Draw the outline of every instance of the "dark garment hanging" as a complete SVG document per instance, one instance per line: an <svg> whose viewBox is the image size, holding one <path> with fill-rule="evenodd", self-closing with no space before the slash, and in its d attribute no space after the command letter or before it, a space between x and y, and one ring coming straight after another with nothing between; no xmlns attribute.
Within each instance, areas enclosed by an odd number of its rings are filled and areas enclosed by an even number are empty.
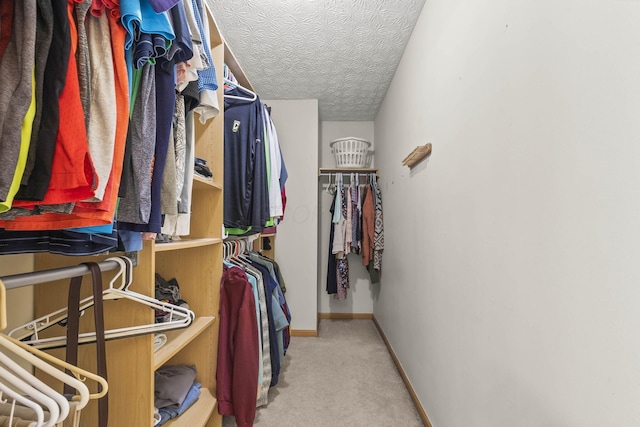
<svg viewBox="0 0 640 427"><path fill-rule="evenodd" d="M102 254L114 249L118 246L117 230L114 224L111 234L99 233L86 233L68 230L17 231L7 230L0 230L0 255L48 252L56 254L82 256Z"/></svg>
<svg viewBox="0 0 640 427"><path fill-rule="evenodd" d="M179 0L176 5L169 10L171 16L173 29L175 34L175 38L170 47L167 54L167 59L177 64L178 63L185 62L193 57L193 45L187 21L186 14L183 3ZM169 62L163 64L163 66L167 66L171 63Z"/></svg>
<svg viewBox="0 0 640 427"><path fill-rule="evenodd" d="M27 159L21 181L21 185L27 185L30 177L34 168L38 144L37 143L40 126L43 116L43 110L42 106L45 105L44 93L44 86L46 66L48 59L48 54L52 43L54 23L53 8L51 0L37 0L37 15L35 65L35 79L36 111L32 127L32 131Z"/></svg>
<svg viewBox="0 0 640 427"><path fill-rule="evenodd" d="M251 260L267 268L270 275L276 284L277 289L275 289L278 294L278 301L289 325L282 330L283 344L283 354L286 353L290 340L290 334L291 314L284 296L283 281L277 265L274 261L267 257L265 257L256 252L251 252L249 256Z"/></svg>
<svg viewBox="0 0 640 427"><path fill-rule="evenodd" d="M32 135L32 144L36 143L35 156L31 174L27 183L23 180L21 187L16 196L16 200L43 200L47 191L51 177L53 160L54 156L59 125L59 98L65 86L71 48L71 36L67 8L68 0L50 0L53 7L53 33L43 81L43 92L48 95L43 97L41 108L43 113L37 135L37 142Z"/></svg>
<svg viewBox="0 0 640 427"><path fill-rule="evenodd" d="M14 5L14 12L12 20L13 34L0 60L0 73L2 80L0 87L0 131L2 136L0 140L0 162L3 166L0 170L0 201L10 204L16 189L16 179L21 179L21 175L16 175L17 170L22 173L25 159L24 152L28 149L27 142L23 140L22 131L23 124L30 127L33 121L34 107L32 100L32 92L34 88L32 83L35 60L35 52L37 17L37 9L34 2L19 2Z"/></svg>
<svg viewBox="0 0 640 427"><path fill-rule="evenodd" d="M161 201L162 179L166 162L172 125L175 102L174 67L164 67L162 63L169 63L163 58L158 58L155 68L156 110L156 138L151 185L151 205L148 224L120 223L122 229L134 231L160 233L162 225Z"/></svg>
<svg viewBox="0 0 640 427"><path fill-rule="evenodd" d="M337 261L335 255L333 252L333 245L335 229L335 225L333 222L333 217L335 210L335 205L337 194L335 194L332 200L330 210L331 215L330 218L330 234L328 254L327 279L326 286L326 290L328 294L337 294L337 277L336 273L337 269Z"/></svg>
<svg viewBox="0 0 640 427"><path fill-rule="evenodd" d="M258 98L254 101L225 98L224 161L224 225L228 228L248 229L250 226L252 232L258 232L264 229L266 222L270 219L264 138L264 129L262 117L262 107ZM225 89L225 94L242 97L247 95L236 89Z"/></svg>

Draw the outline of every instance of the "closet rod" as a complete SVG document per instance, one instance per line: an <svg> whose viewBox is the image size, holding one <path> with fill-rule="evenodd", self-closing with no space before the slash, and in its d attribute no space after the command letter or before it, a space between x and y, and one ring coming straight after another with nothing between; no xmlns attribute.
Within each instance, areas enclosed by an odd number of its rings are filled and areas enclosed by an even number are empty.
<svg viewBox="0 0 640 427"><path fill-rule="evenodd" d="M353 173L357 173L362 175L366 175L372 173L378 174L378 168L320 168L318 176L328 176L333 175L339 173L343 175L347 175Z"/></svg>
<svg viewBox="0 0 640 427"><path fill-rule="evenodd" d="M66 279L89 274L90 270L86 265L78 264L79 265L68 267L64 267L52 269L12 275L0 277L0 279L4 284L6 289L11 289L39 284L59 280ZM115 261L103 261L98 263L99 268L103 272L117 269L121 266Z"/></svg>

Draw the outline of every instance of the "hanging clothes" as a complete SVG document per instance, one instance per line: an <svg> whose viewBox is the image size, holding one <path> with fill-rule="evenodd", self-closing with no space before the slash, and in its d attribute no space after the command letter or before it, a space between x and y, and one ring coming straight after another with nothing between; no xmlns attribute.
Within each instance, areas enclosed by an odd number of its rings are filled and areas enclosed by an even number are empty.
<svg viewBox="0 0 640 427"><path fill-rule="evenodd" d="M221 415L235 415L238 426L252 426L255 418L256 401L258 378L258 335L255 303L250 285L243 271L237 267L224 267L220 298L220 333L218 349L218 363L216 371L218 408Z"/></svg>
<svg viewBox="0 0 640 427"><path fill-rule="evenodd" d="M121 250L140 250L143 236L153 238L167 222L178 235L189 234L191 184L193 173L195 136L192 111L207 99L217 102L215 71L208 43L210 18L202 0L152 2L137 0L121 2L114 0L39 0L19 5L3 1L0 29L0 74L6 78L0 96L12 95L11 110L0 107L1 157L6 167L0 175L0 241L16 242L21 232L26 239L19 245L14 245L16 252L51 250L76 254L115 249L118 245L117 233L124 246ZM181 88L180 101L176 95L177 65L194 58L192 34L197 34L198 56L203 55L192 81L196 100L194 104L189 83ZM181 192L176 181L166 203L171 220L164 221L162 184L167 162L174 168L178 149L183 153ZM174 112L184 104L177 122L181 124L179 132L173 132ZM210 108L200 111L202 122L216 114ZM74 242L61 250L64 241ZM167 173L177 177L176 169Z"/></svg>
<svg viewBox="0 0 640 427"><path fill-rule="evenodd" d="M223 221L228 233L236 235L261 232L266 228L275 226L283 219L286 196L284 190L287 173L279 143L276 129L267 106L262 104L259 98L252 92L246 90L235 83L232 73L225 67L225 111L225 200Z"/></svg>
<svg viewBox="0 0 640 427"><path fill-rule="evenodd" d="M336 174L336 190L330 207L331 219L326 288L327 293L340 300L345 300L350 286L348 254L360 254L363 264L367 268L372 283L379 283L382 267L382 255L384 247L383 213L382 208L382 197L375 173L368 175L366 184L361 187L359 183L360 174L350 174L350 185L345 185L342 174ZM333 188L330 179L329 189Z"/></svg>
<svg viewBox="0 0 640 427"><path fill-rule="evenodd" d="M277 265L274 261L255 252L237 253L238 246L234 246L233 254L225 262L226 268L234 266L242 270L252 285L256 307L259 349L259 367L256 406L262 406L268 404L268 394L269 388L277 385L279 377L280 370L290 342L290 331L291 313L281 285L284 281ZM234 245L233 243L225 243L225 248L227 244Z"/></svg>
<svg viewBox="0 0 640 427"><path fill-rule="evenodd" d="M225 89L225 94L239 98L225 98L225 116L224 143L225 147L224 184L224 225L228 228L258 232L262 230L269 219L268 187L264 143L264 129L262 115L262 109L259 99L253 100L242 99L242 92L237 88Z"/></svg>

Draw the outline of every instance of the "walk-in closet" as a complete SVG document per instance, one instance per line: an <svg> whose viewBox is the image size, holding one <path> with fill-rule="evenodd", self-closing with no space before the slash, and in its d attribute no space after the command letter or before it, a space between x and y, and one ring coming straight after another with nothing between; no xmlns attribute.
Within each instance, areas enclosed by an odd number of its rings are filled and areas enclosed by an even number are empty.
<svg viewBox="0 0 640 427"><path fill-rule="evenodd" d="M0 426L51 427L314 427L439 427L640 426L640 320L639 217L640 1L557 0L553 2L442 0L317 1L251 0L0 0L0 385Z"/></svg>

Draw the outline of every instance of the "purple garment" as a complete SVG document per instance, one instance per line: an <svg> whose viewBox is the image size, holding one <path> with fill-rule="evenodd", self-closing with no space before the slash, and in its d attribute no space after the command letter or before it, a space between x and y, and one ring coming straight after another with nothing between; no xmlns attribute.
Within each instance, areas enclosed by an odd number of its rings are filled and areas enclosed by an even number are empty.
<svg viewBox="0 0 640 427"><path fill-rule="evenodd" d="M359 231L360 217L360 210L358 209L359 191L359 186L356 180L352 187L351 198L350 202L352 205L351 230L351 253L359 254L360 250L360 235Z"/></svg>
<svg viewBox="0 0 640 427"><path fill-rule="evenodd" d="M149 4L152 6L153 10L157 13L161 13L167 11L172 8L177 4L180 3L180 0L148 0Z"/></svg>

